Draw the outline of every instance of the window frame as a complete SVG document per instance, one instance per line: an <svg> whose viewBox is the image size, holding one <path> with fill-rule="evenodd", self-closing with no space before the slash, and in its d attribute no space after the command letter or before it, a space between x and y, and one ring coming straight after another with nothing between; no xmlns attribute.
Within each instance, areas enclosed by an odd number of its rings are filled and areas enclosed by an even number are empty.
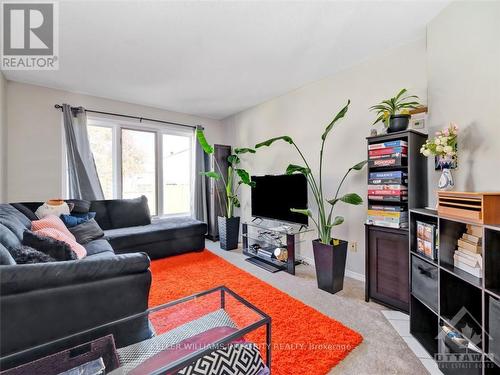
<svg viewBox="0 0 500 375"><path fill-rule="evenodd" d="M156 213L155 217L179 217L192 216L194 204L194 164L195 160L194 155L195 150L194 139L194 131L181 128L174 125L159 125L142 122L135 122L96 116L88 116L87 121L88 126L106 127L112 129L113 181L113 199L122 199L123 195L122 130L128 130L149 132L155 134L155 166L156 174L155 178L156 188ZM164 212L164 195L163 172L163 134L169 135L184 136L190 138L189 167L190 167L189 180L190 193L189 212L175 213L168 214Z"/></svg>

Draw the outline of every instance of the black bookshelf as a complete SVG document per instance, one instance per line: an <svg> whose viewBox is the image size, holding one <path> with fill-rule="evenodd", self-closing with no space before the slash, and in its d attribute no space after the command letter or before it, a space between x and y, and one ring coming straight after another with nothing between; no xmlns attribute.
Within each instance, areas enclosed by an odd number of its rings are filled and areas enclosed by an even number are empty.
<svg viewBox="0 0 500 375"><path fill-rule="evenodd" d="M365 268L366 280L365 301L371 300L408 313L410 303L409 292L409 275L408 250L409 232L408 228L389 228L366 223L365 228L365 257L366 261ZM386 166L368 166L367 185L369 181L370 173L375 172L402 171L407 173L407 201L399 202L392 202L377 200L372 200L367 197L368 204L383 205L400 205L406 207L406 213L410 209L427 205L428 198L427 193L428 186L427 179L427 159L420 153L420 149L427 139L428 135L412 130L367 137L367 157L369 158L368 145L399 140L407 142L407 156L400 165Z"/></svg>
<svg viewBox="0 0 500 375"><path fill-rule="evenodd" d="M409 243L410 257L410 332L437 362L443 374L463 375L479 375L500 374L500 226L479 224L438 216L436 211L424 209L411 209L410 214L410 239ZM453 266L453 256L458 240L466 229L468 223L482 228L483 277L479 278ZM417 253L414 247L417 220L436 225L438 234L438 259L435 261ZM451 345L442 330L443 325L461 334L470 345L466 352ZM429 279L415 272L415 263L421 261L437 271L437 281L436 288L429 287ZM420 277L426 278L427 292L423 301L421 290L417 292ZM425 300L437 300L437 308L428 304Z"/></svg>

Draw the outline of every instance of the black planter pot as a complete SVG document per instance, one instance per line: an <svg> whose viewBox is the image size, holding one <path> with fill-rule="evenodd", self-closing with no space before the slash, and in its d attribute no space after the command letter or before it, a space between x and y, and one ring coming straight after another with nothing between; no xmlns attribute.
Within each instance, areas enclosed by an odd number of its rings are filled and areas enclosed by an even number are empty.
<svg viewBox="0 0 500 375"><path fill-rule="evenodd" d="M232 250L238 248L240 217L234 217L228 218L218 216L218 227L219 233L220 247L225 250Z"/></svg>
<svg viewBox="0 0 500 375"><path fill-rule="evenodd" d="M389 133L407 130L409 123L410 115L406 114L400 114L398 115L393 115L390 117L389 126L387 130L388 134Z"/></svg>
<svg viewBox="0 0 500 375"><path fill-rule="evenodd" d="M337 293L343 289L348 243L347 241L340 240L339 245L326 245L317 240L313 240L313 246L314 256L318 288L333 294Z"/></svg>

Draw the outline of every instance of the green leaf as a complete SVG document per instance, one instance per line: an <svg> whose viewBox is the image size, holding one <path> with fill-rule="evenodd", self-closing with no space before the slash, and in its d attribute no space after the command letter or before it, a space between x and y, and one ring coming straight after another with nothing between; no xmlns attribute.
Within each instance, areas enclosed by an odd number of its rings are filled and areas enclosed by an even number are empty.
<svg viewBox="0 0 500 375"><path fill-rule="evenodd" d="M235 148L234 150L235 154L236 154L252 153L253 154L257 152L254 149L250 148Z"/></svg>
<svg viewBox="0 0 500 375"><path fill-rule="evenodd" d="M400 91L393 99L396 101L405 93L407 92L407 89L405 88L401 89Z"/></svg>
<svg viewBox="0 0 500 375"><path fill-rule="evenodd" d="M353 205L361 205L363 202L363 200L358 194L354 193L348 193L341 197L339 200L345 203Z"/></svg>
<svg viewBox="0 0 500 375"><path fill-rule="evenodd" d="M286 174L289 175L293 174L293 173L297 172L301 173L305 175L309 174L311 172L309 168L304 167L292 164L289 164L286 170Z"/></svg>
<svg viewBox="0 0 500 375"><path fill-rule="evenodd" d="M310 210L308 209L299 209L291 208L290 211L292 212L301 214L307 216L312 216L312 214Z"/></svg>
<svg viewBox="0 0 500 375"><path fill-rule="evenodd" d="M214 152L214 148L208 142L205 137L204 131L200 129L196 129L196 135L197 139L205 153L209 154L213 154Z"/></svg>
<svg viewBox="0 0 500 375"><path fill-rule="evenodd" d="M344 218L341 216L336 216L334 219L333 224L332 222L331 226L336 226L342 224L344 222Z"/></svg>
<svg viewBox="0 0 500 375"><path fill-rule="evenodd" d="M325 140L329 132L330 132L337 121L344 117L348 110L350 102L350 100L348 100L347 104L340 110L331 122L326 128L324 132L321 137L323 141Z"/></svg>
<svg viewBox="0 0 500 375"><path fill-rule="evenodd" d="M358 194L354 193L350 193L346 194L341 197L330 200L327 202L333 206L340 201L349 204L355 205L359 205L363 203L363 200Z"/></svg>
<svg viewBox="0 0 500 375"><path fill-rule="evenodd" d="M384 116L383 114L381 115L376 119L372 125L374 125L378 123L379 122L383 121L384 120Z"/></svg>
<svg viewBox="0 0 500 375"><path fill-rule="evenodd" d="M364 167L367 163L368 161L366 160L364 160L356 164L349 169L354 170L358 171L364 168Z"/></svg>
<svg viewBox="0 0 500 375"><path fill-rule="evenodd" d="M252 183L251 178L248 172L243 169L236 169L236 173L237 173L241 181L241 183L252 186Z"/></svg>
<svg viewBox="0 0 500 375"><path fill-rule="evenodd" d="M279 136L281 137L277 137L269 139L256 145L255 144L255 148L259 148L265 146L269 146L273 143L279 140L282 140L290 144L293 144L293 141L291 137L287 136Z"/></svg>
<svg viewBox="0 0 500 375"><path fill-rule="evenodd" d="M227 160L229 164L236 164L240 163L240 160L238 156L236 155L231 155L229 156L228 156Z"/></svg>
<svg viewBox="0 0 500 375"><path fill-rule="evenodd" d="M213 178L216 180L219 180L221 177L217 172L213 171L209 171L207 172L200 172L201 175L205 175L206 177Z"/></svg>

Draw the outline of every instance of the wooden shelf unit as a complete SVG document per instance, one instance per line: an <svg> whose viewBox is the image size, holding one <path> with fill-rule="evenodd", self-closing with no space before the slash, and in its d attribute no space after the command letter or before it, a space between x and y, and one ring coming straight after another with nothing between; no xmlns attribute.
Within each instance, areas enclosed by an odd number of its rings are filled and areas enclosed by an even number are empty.
<svg viewBox="0 0 500 375"><path fill-rule="evenodd" d="M410 303L408 279L408 228L390 228L368 224L365 227L365 267L366 281L365 298L367 302L371 300L408 313ZM408 142L408 155L404 165L384 167L368 167L368 183L370 172L403 171L408 174L408 200L402 203L406 207L410 209L427 205L428 198L427 193L428 186L427 179L427 158L420 154L420 149L427 139L428 135L412 130L367 137L367 156L369 156L368 145L399 140ZM397 205L401 203L367 199L369 204L386 205Z"/></svg>
<svg viewBox="0 0 500 375"><path fill-rule="evenodd" d="M465 365L454 366L439 360L438 365L444 374L476 374L481 375L500 374L500 357L495 358L496 363L490 359L489 348L489 311L490 297L500 302L500 226L472 224L482 228L483 279L476 277L453 266L453 253L457 246L457 241L465 230L470 221L462 221L458 219L438 216L437 211L422 209L411 209L410 214L410 253L409 257L410 271L410 333L420 342L433 358L439 354L438 358L443 359L444 337L440 327L444 324L459 332L479 349L477 358L473 362L475 368L469 368ZM438 273L437 298L437 311L414 295L414 288L411 271L415 257L426 262L431 267L435 267ZM416 220L437 224L438 238L438 260L434 261L419 254L413 248L413 239L416 235ZM493 318L500 321L500 316Z"/></svg>

